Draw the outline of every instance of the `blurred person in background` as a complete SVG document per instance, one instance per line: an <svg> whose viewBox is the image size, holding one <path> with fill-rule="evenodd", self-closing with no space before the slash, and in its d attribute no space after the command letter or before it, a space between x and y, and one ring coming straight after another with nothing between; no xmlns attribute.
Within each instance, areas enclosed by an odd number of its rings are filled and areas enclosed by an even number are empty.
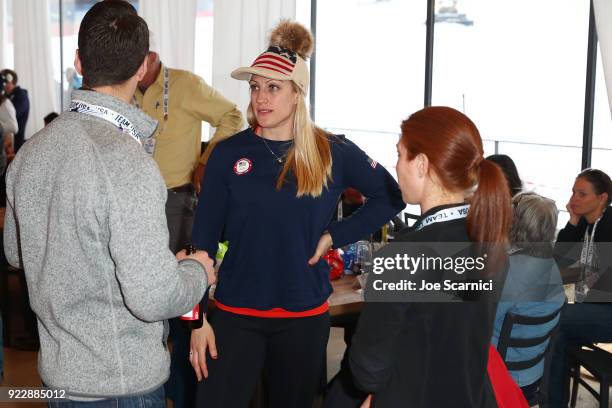
<svg viewBox="0 0 612 408"><path fill-rule="evenodd" d="M21 88L18 84L18 77L15 71L9 69L0 70L0 75L4 75L6 79L4 86L4 89L8 98L14 106L16 111L16 116L19 128L14 137L14 152L17 153L25 141L25 134L30 108L30 103L27 90Z"/></svg>

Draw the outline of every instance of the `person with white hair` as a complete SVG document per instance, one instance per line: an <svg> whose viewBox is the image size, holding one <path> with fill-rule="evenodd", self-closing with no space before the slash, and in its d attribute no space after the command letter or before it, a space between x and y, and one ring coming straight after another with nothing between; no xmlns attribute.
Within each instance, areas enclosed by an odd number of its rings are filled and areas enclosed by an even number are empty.
<svg viewBox="0 0 612 408"><path fill-rule="evenodd" d="M561 308L565 300L560 271L553 257L553 241L555 236L557 221L557 209L554 201L532 192L522 192L513 197L514 218L509 235L511 246L508 270L500 302L497 308L491 343L497 347L499 342L504 319L508 313L530 317L540 317L550 315ZM526 399L530 401L536 397L544 371L544 359L535 366L526 370L510 371L511 375L520 387ZM516 325L510 334L514 338L537 338L545 335L557 324L559 316L551 321L538 325ZM506 357L508 361L524 361L532 359L545 352L548 345L547 341L537 346L526 348L509 348Z"/></svg>

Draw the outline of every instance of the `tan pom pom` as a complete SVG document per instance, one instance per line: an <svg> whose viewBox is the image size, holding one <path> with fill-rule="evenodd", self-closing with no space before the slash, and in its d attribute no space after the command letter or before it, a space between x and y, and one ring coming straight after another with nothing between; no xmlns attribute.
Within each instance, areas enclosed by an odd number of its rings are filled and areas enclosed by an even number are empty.
<svg viewBox="0 0 612 408"><path fill-rule="evenodd" d="M270 44L271 46L275 45L292 50L305 59L311 55L313 48L314 40L309 30L301 24L287 20L283 20L275 27L270 36Z"/></svg>

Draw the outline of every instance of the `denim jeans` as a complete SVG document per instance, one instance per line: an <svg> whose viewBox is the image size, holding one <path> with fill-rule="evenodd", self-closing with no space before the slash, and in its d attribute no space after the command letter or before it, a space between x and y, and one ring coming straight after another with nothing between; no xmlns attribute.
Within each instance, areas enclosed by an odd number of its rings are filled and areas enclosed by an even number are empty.
<svg viewBox="0 0 612 408"><path fill-rule="evenodd" d="M52 408L165 408L166 404L163 386L160 386L159 388L147 394L136 396L113 398L96 401L80 401L66 400L49 402L49 407Z"/></svg>
<svg viewBox="0 0 612 408"><path fill-rule="evenodd" d="M569 346L575 346L599 342L612 342L612 303L576 303L567 305L561 310L560 328L552 345L551 365L548 390L548 407L553 408L567 406L569 390L564 388L564 377L567 366L565 356L565 349Z"/></svg>

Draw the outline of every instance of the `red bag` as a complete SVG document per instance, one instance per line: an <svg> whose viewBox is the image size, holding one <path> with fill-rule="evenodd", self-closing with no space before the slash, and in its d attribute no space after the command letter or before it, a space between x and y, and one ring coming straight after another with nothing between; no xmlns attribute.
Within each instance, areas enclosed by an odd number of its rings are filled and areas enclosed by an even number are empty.
<svg viewBox="0 0 612 408"><path fill-rule="evenodd" d="M487 371L495 396L499 408L529 408L529 405L521 390L509 373L505 364L495 347L490 344L489 351L489 356L487 366Z"/></svg>

